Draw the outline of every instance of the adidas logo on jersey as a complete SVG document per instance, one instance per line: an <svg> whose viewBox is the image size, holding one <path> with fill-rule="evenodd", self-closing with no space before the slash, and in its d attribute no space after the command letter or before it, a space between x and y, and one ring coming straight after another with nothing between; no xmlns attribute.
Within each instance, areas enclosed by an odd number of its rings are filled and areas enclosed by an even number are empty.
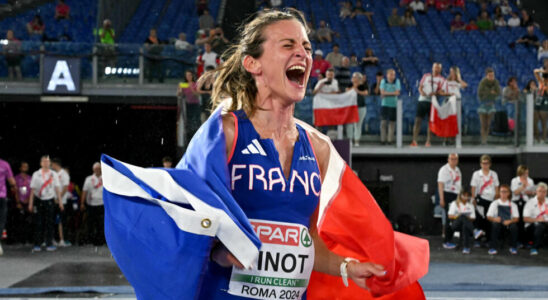
<svg viewBox="0 0 548 300"><path fill-rule="evenodd" d="M253 139L252 142L253 143L248 144L246 148L241 151L242 154L259 154L262 156L267 156L267 155L264 150L260 144L257 139Z"/></svg>

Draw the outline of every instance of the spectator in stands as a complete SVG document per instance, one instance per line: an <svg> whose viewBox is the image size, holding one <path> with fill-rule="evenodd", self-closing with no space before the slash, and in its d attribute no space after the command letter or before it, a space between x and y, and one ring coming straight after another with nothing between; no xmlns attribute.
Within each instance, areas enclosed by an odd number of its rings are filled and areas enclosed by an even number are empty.
<svg viewBox="0 0 548 300"><path fill-rule="evenodd" d="M230 43L226 37L224 35L222 28L218 26L219 27L216 27L213 35L210 35L210 41L212 50L220 55L222 55L228 47Z"/></svg>
<svg viewBox="0 0 548 300"><path fill-rule="evenodd" d="M112 27L110 19L105 19L102 24L102 27L95 33L98 33L99 37L100 44L97 48L98 52L99 64L99 69L100 75L104 75L104 71L106 66L115 67L117 58L116 54L115 39L116 37L114 29Z"/></svg>
<svg viewBox="0 0 548 300"><path fill-rule="evenodd" d="M546 199L546 195L548 187L544 182L537 183L536 196L527 202L524 208L523 214L526 230L529 235L533 237L533 244L530 250L530 255L538 255L538 249L542 244L545 232L546 232L548 219Z"/></svg>
<svg viewBox="0 0 548 300"><path fill-rule="evenodd" d="M512 28L519 27L521 23L521 20L516 12L511 12L511 16L507 21L508 26Z"/></svg>
<svg viewBox="0 0 548 300"><path fill-rule="evenodd" d="M66 4L64 0L58 0L58 3L55 9L55 18L56 20L65 19L69 19L70 9L70 7Z"/></svg>
<svg viewBox="0 0 548 300"><path fill-rule="evenodd" d="M206 121L210 114L210 111L212 107L211 99L212 89L213 91L214 76L206 76L208 77L198 80L197 90L200 95L201 111L201 116L200 118L202 123ZM205 68L206 73L214 70L214 66L209 66Z"/></svg>
<svg viewBox="0 0 548 300"><path fill-rule="evenodd" d="M173 159L170 156L166 156L162 158L162 164L163 168L172 168L173 163Z"/></svg>
<svg viewBox="0 0 548 300"><path fill-rule="evenodd" d="M350 61L348 57L344 56L342 59L342 63L339 67L335 67L335 77L338 81L339 87L341 93L345 92L347 89L353 86L353 84L351 76L351 72L349 66Z"/></svg>
<svg viewBox="0 0 548 300"><path fill-rule="evenodd" d="M212 51L211 43L207 42L206 42L204 46L204 52L200 55L197 58L196 62L198 66L197 67L197 77L199 77L203 74L205 69L209 66L216 68L221 62L220 58L216 52Z"/></svg>
<svg viewBox="0 0 548 300"><path fill-rule="evenodd" d="M478 19L478 20L476 23L479 29L479 30L483 31L488 30L493 30L494 28L493 22L489 17L488 13L485 11L483 11Z"/></svg>
<svg viewBox="0 0 548 300"><path fill-rule="evenodd" d="M31 35L37 35L42 36L44 33L45 29L45 25L40 16L41 15L35 15L35 16L32 21L30 21L27 25L27 32Z"/></svg>
<svg viewBox="0 0 548 300"><path fill-rule="evenodd" d="M476 218L474 207L470 200L471 196L470 192L463 190L458 193L457 201L453 201L449 204L448 215L449 222L446 227L445 240L442 246L446 249L453 249L457 246L451 242L455 231L459 231L463 243L462 254L470 254L471 241L473 240L473 223Z"/></svg>
<svg viewBox="0 0 548 300"><path fill-rule="evenodd" d="M13 30L7 30L6 36L7 44L3 48L3 54L6 60L8 68L8 78L11 80L15 79L20 80L22 79L21 67L20 67L23 56L21 52L21 42L16 38L15 38Z"/></svg>
<svg viewBox="0 0 548 300"><path fill-rule="evenodd" d="M358 117L359 116L358 122L346 125L346 131L348 139L353 140L354 144L353 143L354 147L358 147L361 137L363 122L367 111L366 109L365 98L368 94L368 90L369 88L365 76L358 72L354 72L352 75L352 86L347 87L346 91L353 89L357 94Z"/></svg>
<svg viewBox="0 0 548 300"><path fill-rule="evenodd" d="M339 48L340 49L338 44L334 44L332 48L332 52L328 53L326 57L326 59L330 64L331 66L336 68L341 66L344 55L339 52Z"/></svg>
<svg viewBox="0 0 548 300"><path fill-rule="evenodd" d="M417 141L421 128L422 120L428 120L430 113L432 97L437 96L446 96L445 87L445 78L441 75L442 69L441 63L435 62L432 67L432 72L424 74L419 84L419 91L420 95L418 101L413 131L413 139L410 147L418 147ZM431 132L427 126L427 138L425 143L425 147L431 147Z"/></svg>
<svg viewBox="0 0 548 300"><path fill-rule="evenodd" d="M84 181L80 206L81 211L87 210L87 219L88 239L96 246L100 246L105 243L104 236L104 212L103 191L103 187L101 167L100 163L97 162L92 165L93 174L87 177Z"/></svg>
<svg viewBox="0 0 548 300"><path fill-rule="evenodd" d="M534 127L537 131L535 137L539 143L543 144L547 141L548 135L548 128L547 124L548 120L548 70L540 68L534 70L534 74L536 79L538 83L537 95L535 100L535 116ZM538 120L541 124L542 138L538 129Z"/></svg>
<svg viewBox="0 0 548 300"><path fill-rule="evenodd" d="M452 3L452 7L455 8L461 9L463 11L467 10L466 9L466 4L465 0L453 0Z"/></svg>
<svg viewBox="0 0 548 300"><path fill-rule="evenodd" d="M458 166L459 158L457 153L452 153L448 155L447 163L440 168L438 172L437 181L438 185L437 188L439 199L440 206L445 209L447 208L450 203L456 199L458 195L462 188L462 174Z"/></svg>
<svg viewBox="0 0 548 300"><path fill-rule="evenodd" d="M419 0L414 0L410 2L408 7L415 12L422 14L426 13L425 12L425 6L423 2Z"/></svg>
<svg viewBox="0 0 548 300"><path fill-rule="evenodd" d="M521 19L520 26L523 27L535 26L535 23L533 19L529 14L526 9L522 9L521 12Z"/></svg>
<svg viewBox="0 0 548 300"><path fill-rule="evenodd" d="M509 78L507 82L507 86L503 88L502 93L502 104L505 105L508 103L512 105L519 100L521 94L518 86L517 79L517 78L513 76Z"/></svg>
<svg viewBox="0 0 548 300"><path fill-rule="evenodd" d="M438 11L443 11L449 9L450 5L451 4L449 0L435 0L435 6Z"/></svg>
<svg viewBox="0 0 548 300"><path fill-rule="evenodd" d="M350 58L350 66L351 68L358 67L360 63L359 63L356 53L351 53Z"/></svg>
<svg viewBox="0 0 548 300"><path fill-rule="evenodd" d="M317 34L317 32L315 28L312 23L313 22L307 21L307 26L309 30L308 35L309 40L312 41L317 41L319 40Z"/></svg>
<svg viewBox="0 0 548 300"><path fill-rule="evenodd" d="M486 69L486 75L480 82L478 86L478 98L480 102L480 105L477 110L480 118L481 130L481 144L486 145L492 118L496 110L495 107L495 101L499 98L501 94L501 90L499 82L495 77L495 71L490 67Z"/></svg>
<svg viewBox="0 0 548 300"><path fill-rule="evenodd" d="M537 59L540 61L547 60L548 58L548 40L544 40L538 50Z"/></svg>
<svg viewBox="0 0 548 300"><path fill-rule="evenodd" d="M146 59L147 64L148 68L146 68L148 82L151 83L153 78L157 78L160 83L163 83L164 78L163 61L160 56L163 50L163 46L162 46L165 42L158 40L157 33L156 29L150 29L148 38L145 42L145 49L148 57Z"/></svg>
<svg viewBox="0 0 548 300"><path fill-rule="evenodd" d="M186 120L188 136L189 141L198 129L201 123L201 111L199 95L200 95L197 89L197 83L195 82L194 73L188 68L185 73L185 77L183 82L179 84L179 87L177 93L177 97L183 97L186 104Z"/></svg>
<svg viewBox="0 0 548 300"><path fill-rule="evenodd" d="M351 17L353 8L352 5L353 4L349 1L345 1L341 3L341 7L339 15L340 18L343 19L348 18L346 17Z"/></svg>
<svg viewBox="0 0 548 300"><path fill-rule="evenodd" d="M497 20L500 16L504 17L502 13L501 7L500 6L496 6L494 10L493 16L493 20Z"/></svg>
<svg viewBox="0 0 548 300"><path fill-rule="evenodd" d="M186 34L182 32L181 33L180 32L177 40L176 40L174 45L176 50L184 50L189 51L193 49L193 47L186 39Z"/></svg>
<svg viewBox="0 0 548 300"><path fill-rule="evenodd" d="M394 8L393 7L392 12L388 19L388 25L392 27L402 26L402 18L398 13L398 8Z"/></svg>
<svg viewBox="0 0 548 300"><path fill-rule="evenodd" d="M446 90L447 94L452 96L452 95L456 96L457 100L461 100L461 94L460 90L465 88L469 85L463 80L462 79L459 67L455 66L454 66L450 68L450 73L446 81Z"/></svg>
<svg viewBox="0 0 548 300"><path fill-rule="evenodd" d="M472 196L475 198L474 203L480 215L476 219L476 228L478 228L482 231L475 232L475 237L481 236L482 232L486 233L488 237L490 237L489 232L490 225L485 217L491 203L499 193L499 183L498 174L494 171L490 169L492 163L490 155L481 155L480 162L481 169L474 172L470 183Z"/></svg>
<svg viewBox="0 0 548 300"><path fill-rule="evenodd" d="M362 57L361 62L361 66L364 70L368 67L375 66L373 67L377 67L379 63L379 58L375 56L374 52L373 51L371 48L367 48L365 51L364 57Z"/></svg>
<svg viewBox="0 0 548 300"><path fill-rule="evenodd" d="M366 11L363 7L362 1L358 0L357 0L355 6L352 11L351 18L355 18L358 15L363 15L367 17L370 23L371 21L372 23L372 15L375 13L367 11Z"/></svg>
<svg viewBox="0 0 548 300"><path fill-rule="evenodd" d="M326 20L321 20L320 23L319 27L316 32L319 42L326 42L331 43L334 35L338 34L337 33L330 29L327 25L325 21Z"/></svg>
<svg viewBox="0 0 548 300"><path fill-rule="evenodd" d="M313 91L313 95L315 95L319 93L328 94L338 94L340 90L339 87L338 81L334 78L335 76L335 72L333 68L329 68L326 72L326 77L318 81Z"/></svg>
<svg viewBox="0 0 548 300"><path fill-rule="evenodd" d="M468 31L472 31L480 29L479 28L475 21L472 19L471 19L468 24L467 24L465 28L467 32Z"/></svg>
<svg viewBox="0 0 548 300"><path fill-rule="evenodd" d="M213 17L210 14L208 9L204 9L203 12L203 13L199 18L199 28L204 30L207 31L214 28L215 24Z"/></svg>
<svg viewBox="0 0 548 300"><path fill-rule="evenodd" d="M406 10L402 19L402 26L416 26L417 24L415 19L413 15L411 10Z"/></svg>
<svg viewBox="0 0 548 300"><path fill-rule="evenodd" d="M14 178L13 173L9 164L9 163L4 160L0 159L0 235L2 235L7 219L8 208L7 204L8 200L7 198L8 192L6 181L7 181L13 190L16 186L16 182ZM4 255L3 254L3 250L1 244L1 236L0 238L0 256Z"/></svg>
<svg viewBox="0 0 548 300"><path fill-rule="evenodd" d="M103 44L108 44L110 45L115 44L115 39L116 37L114 29L112 27L111 22L108 18L103 21L102 29L101 27L98 32L99 33L100 43Z"/></svg>
<svg viewBox="0 0 548 300"><path fill-rule="evenodd" d="M381 91L380 86L383 79L383 73L380 71L378 71L375 76L375 80L371 86L370 95L374 96L376 97L381 95Z"/></svg>
<svg viewBox="0 0 548 300"><path fill-rule="evenodd" d="M517 205L518 209L519 217L518 228L520 239L525 244L525 235L523 219L523 209L527 201L531 198L535 196L536 192L534 182L529 176L529 171L526 165L519 165L517 169L517 176L512 179L510 187L512 192L512 201Z"/></svg>
<svg viewBox="0 0 548 300"><path fill-rule="evenodd" d="M196 0L197 13L199 17L200 16L204 13L204 10L207 10L208 6L208 0Z"/></svg>
<svg viewBox="0 0 548 300"><path fill-rule="evenodd" d="M46 251L55 251L56 247L53 245L54 219L54 198L60 199L60 185L58 178L50 168L50 161L49 156L45 155L41 157L40 164L41 168L33 173L30 184L31 188L31 194L28 207L29 212L33 213L35 219L33 223L35 224L34 233L34 245L33 252L37 252L41 251L41 245L45 236ZM60 211L64 209L62 202L59 202L58 204Z"/></svg>
<svg viewBox="0 0 548 300"><path fill-rule="evenodd" d="M489 207L486 215L489 222L491 222L491 235L488 253L490 255L496 255L499 247L499 235L502 230L502 235L506 231L510 232L511 238L509 252L513 255L517 255L518 228L517 224L519 220L518 206L510 200L511 193L510 188L507 184L502 184L500 187L500 198L492 202Z"/></svg>
<svg viewBox="0 0 548 300"><path fill-rule="evenodd" d="M450 26L451 32L463 30L466 28L466 24L462 21L462 15L461 13L457 13L452 21L451 20Z"/></svg>
<svg viewBox="0 0 548 300"><path fill-rule="evenodd" d="M319 49L314 52L314 56L312 68L310 77L318 79L324 78L325 74L325 73L328 69L332 67L330 63L326 60L323 58L323 54L322 50Z"/></svg>
<svg viewBox="0 0 548 300"><path fill-rule="evenodd" d="M386 72L386 78L381 80L380 89L380 94L382 98L381 107L381 118L380 131L381 144L391 144L393 143L396 120L396 112L397 100L400 95L401 87L399 79L396 79L396 74L394 69L388 69Z"/></svg>
<svg viewBox="0 0 548 300"><path fill-rule="evenodd" d="M517 44L524 44L525 46L538 48L540 45L539 39L535 34L535 26L531 25L527 27L527 33L514 42Z"/></svg>
<svg viewBox="0 0 548 300"><path fill-rule="evenodd" d="M510 5L509 4L508 0L504 0L502 3L502 5L500 7L502 15L506 16L512 12L512 9Z"/></svg>
<svg viewBox="0 0 548 300"><path fill-rule="evenodd" d="M27 210L30 197L31 189L30 185L31 179L30 175L28 175L29 167L28 163L25 161L21 161L19 169L20 173L15 176L16 196L16 207L19 212L19 216L18 221L16 226L19 233L18 238L19 241L24 244L32 241L32 224L31 220L32 216L30 212Z"/></svg>
<svg viewBox="0 0 548 300"><path fill-rule="evenodd" d="M494 25L497 27L506 27L507 25L506 20L505 22L504 16L500 15L502 16L497 17L494 22Z"/></svg>

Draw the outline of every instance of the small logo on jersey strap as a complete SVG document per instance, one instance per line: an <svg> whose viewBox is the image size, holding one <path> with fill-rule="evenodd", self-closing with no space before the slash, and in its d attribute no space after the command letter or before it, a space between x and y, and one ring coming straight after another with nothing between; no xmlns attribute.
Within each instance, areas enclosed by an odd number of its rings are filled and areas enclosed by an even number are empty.
<svg viewBox="0 0 548 300"><path fill-rule="evenodd" d="M299 160L314 161L315 161L315 158L311 156L305 155L303 157L302 155L299 159Z"/></svg>
<svg viewBox="0 0 548 300"><path fill-rule="evenodd" d="M253 139L252 142L253 143L248 144L246 148L241 151L242 154L259 154L262 156L267 156L267 155L264 150L260 144L257 139Z"/></svg>

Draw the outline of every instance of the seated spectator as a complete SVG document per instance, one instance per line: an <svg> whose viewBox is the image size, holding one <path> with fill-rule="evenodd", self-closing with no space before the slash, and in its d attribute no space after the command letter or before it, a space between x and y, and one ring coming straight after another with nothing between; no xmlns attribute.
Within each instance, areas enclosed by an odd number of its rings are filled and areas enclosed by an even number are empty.
<svg viewBox="0 0 548 300"><path fill-rule="evenodd" d="M517 44L524 44L525 46L532 47L539 47L540 45L538 37L537 37L534 32L535 30L535 26L531 25L527 27L527 33L514 42Z"/></svg>
<svg viewBox="0 0 548 300"><path fill-rule="evenodd" d="M413 15L411 10L406 10L402 19L402 26L416 26L417 24L415 19Z"/></svg>
<svg viewBox="0 0 548 300"><path fill-rule="evenodd" d="M310 41L318 41L317 33L316 30L313 25L312 22L308 21L307 22L307 27L309 28L308 37Z"/></svg>
<svg viewBox="0 0 548 300"><path fill-rule="evenodd" d="M511 17L508 19L507 24L510 28L519 27L521 23L521 20L516 12L511 12Z"/></svg>
<svg viewBox="0 0 548 300"><path fill-rule="evenodd" d="M199 18L199 28L202 29L206 30L213 29L215 25L215 23L213 17L209 14L209 10L204 8L203 13Z"/></svg>
<svg viewBox="0 0 548 300"><path fill-rule="evenodd" d="M356 4L352 11L351 18L355 18L358 15L363 15L367 17L370 23L371 21L372 23L372 15L375 13L367 11L364 9L361 1L357 0L356 3Z"/></svg>
<svg viewBox="0 0 548 300"><path fill-rule="evenodd" d="M316 32L319 42L326 42L331 43L334 35L337 33L335 32L329 28L324 20L320 20L320 25Z"/></svg>
<svg viewBox="0 0 548 300"><path fill-rule="evenodd" d="M329 68L326 72L326 76L325 78L318 81L312 93L315 95L319 93L322 94L338 94L340 89L339 88L338 82L334 77L335 73L333 68Z"/></svg>
<svg viewBox="0 0 548 300"><path fill-rule="evenodd" d="M537 59L540 61L544 60L548 58L548 40L544 40L538 50Z"/></svg>
<svg viewBox="0 0 548 300"><path fill-rule="evenodd" d="M521 19L520 26L523 27L535 26L535 23L533 19L525 9L522 9L521 12Z"/></svg>
<svg viewBox="0 0 548 300"><path fill-rule="evenodd" d="M466 31L471 31L480 29L479 28L477 24L476 26L476 23L472 18L469 22L469 24L465 26Z"/></svg>
<svg viewBox="0 0 548 300"><path fill-rule="evenodd" d="M45 29L45 25L40 16L41 15L35 15L35 16L32 21L30 21L27 25L27 30L30 36L31 35L43 35Z"/></svg>
<svg viewBox="0 0 548 300"><path fill-rule="evenodd" d="M372 49L371 48L367 48L365 52L365 56L363 58L362 56L361 65L363 69L364 69L371 66L378 66L379 62L379 61L378 57L375 56Z"/></svg>
<svg viewBox="0 0 548 300"><path fill-rule="evenodd" d="M466 0L453 0L452 3L453 8L459 8L463 10L463 11L466 10L465 1Z"/></svg>
<svg viewBox="0 0 548 300"><path fill-rule="evenodd" d="M506 20L505 22L504 16L500 15L502 16L497 17L497 19L495 19L494 24L497 27L506 27L507 25Z"/></svg>
<svg viewBox="0 0 548 300"><path fill-rule="evenodd" d="M392 10L392 14L389 16L388 21L388 25L392 27L401 26L402 24L402 17L398 15L398 10L397 8L393 8Z"/></svg>
<svg viewBox="0 0 548 300"><path fill-rule="evenodd" d="M20 80L22 79L21 66L20 68L22 58L21 47L21 42L16 38L15 38L13 30L8 30L6 34L7 44L3 48L3 54L6 60L8 68L8 76L10 80L16 79Z"/></svg>
<svg viewBox="0 0 548 300"><path fill-rule="evenodd" d="M197 12L198 16L201 16L203 14L204 10L207 10L208 6L208 0L196 0L196 4Z"/></svg>
<svg viewBox="0 0 548 300"><path fill-rule="evenodd" d="M489 17L488 13L485 11L483 11L478 19L477 23L476 23L479 29L479 30L483 31L488 30L492 30L494 29L493 22Z"/></svg>
<svg viewBox="0 0 548 300"><path fill-rule="evenodd" d="M528 201L525 205L523 212L523 217L527 233L533 237L533 244L530 250L530 255L538 255L538 248L542 246L543 239L546 232L548 219L548 214L546 214L546 195L548 187L543 181L537 184L536 196Z"/></svg>
<svg viewBox="0 0 548 300"><path fill-rule="evenodd" d="M331 66L329 62L323 58L323 52L319 49L314 52L314 57L310 77L319 79L324 78L325 74L325 73Z"/></svg>
<svg viewBox="0 0 548 300"><path fill-rule="evenodd" d="M500 6L496 6L493 14L493 20L497 20L499 17L503 16L502 11Z"/></svg>
<svg viewBox="0 0 548 300"><path fill-rule="evenodd" d="M195 39L195 44L197 47L201 47L205 45L205 43L209 41L209 38L205 30L201 29L200 28L197 32L196 41Z"/></svg>
<svg viewBox="0 0 548 300"><path fill-rule="evenodd" d="M470 202L471 195L469 191L462 190L457 197L456 201L452 201L449 205L448 214L449 223L446 227L445 238L443 245L444 249L453 249L457 246L451 242L455 231L460 232L463 245L462 252L464 254L470 254L471 243L473 240L473 230L474 228L473 223L475 219L475 212L474 205Z"/></svg>
<svg viewBox="0 0 548 300"><path fill-rule="evenodd" d="M512 9L510 5L509 4L508 0L504 0L501 6L500 5L501 13L506 16L512 12Z"/></svg>
<svg viewBox="0 0 548 300"><path fill-rule="evenodd" d="M503 88L502 95L502 104L504 105L509 102L513 103L519 101L520 95L520 91L518 86L517 79L517 78L513 76L509 78L507 82L507 86Z"/></svg>
<svg viewBox="0 0 548 300"><path fill-rule="evenodd" d="M339 86L339 91L342 93L346 91L346 89L352 86L351 76L351 72L349 66L350 61L348 57L344 56L341 61L341 65L337 67L335 67L335 78L337 79Z"/></svg>
<svg viewBox="0 0 548 300"><path fill-rule="evenodd" d="M435 8L436 1L434 0L425 0L426 11L427 10L430 8Z"/></svg>
<svg viewBox="0 0 548 300"><path fill-rule="evenodd" d="M57 20L64 19L69 19L70 8L67 4L66 5L64 0L59 0L57 5L55 9L55 17L53 17Z"/></svg>
<svg viewBox="0 0 548 300"><path fill-rule="evenodd" d="M357 58L357 57L356 53L351 53L350 58L350 66L351 68L356 67L358 67L360 63L359 62Z"/></svg>
<svg viewBox="0 0 548 300"><path fill-rule="evenodd" d="M220 55L225 52L225 50L229 47L230 43L226 37L224 35L222 28L218 26L215 29L212 33L209 38L209 42L211 43L212 50Z"/></svg>
<svg viewBox="0 0 548 300"><path fill-rule="evenodd" d="M512 192L511 201L517 205L520 218L518 224L519 240L523 243L521 244L526 244L525 234L523 220L523 209L525 204L528 200L536 195L536 189L533 180L529 176L529 170L527 166L523 165L519 165L516 174L517 176L512 179L510 187Z"/></svg>
<svg viewBox="0 0 548 300"><path fill-rule="evenodd" d="M477 16L479 18L483 12L487 12L489 16L489 12L490 10L488 4L488 2L487 1L483 1L482 3L481 1L480 8L479 12Z"/></svg>
<svg viewBox="0 0 548 300"><path fill-rule="evenodd" d="M342 19L344 19L351 16L352 14L353 6L352 8L352 4L350 1L346 1L341 3L341 7L339 17Z"/></svg>
<svg viewBox="0 0 548 300"><path fill-rule="evenodd" d="M487 213L487 218L491 225L491 234L488 253L490 255L496 255L499 247L499 234L506 231L510 233L511 237L509 252L513 255L517 255L518 228L517 223L519 220L519 214L517 205L510 200L511 192L510 187L506 184L502 184L500 187L500 198L492 202L489 207Z"/></svg>
<svg viewBox="0 0 548 300"><path fill-rule="evenodd" d="M186 34L182 32L180 33L179 34L178 38L175 42L175 49L180 50L192 50L193 46L186 40Z"/></svg>
<svg viewBox="0 0 548 300"><path fill-rule="evenodd" d="M341 66L343 57L344 57L339 51L339 46L338 44L334 44L332 48L333 51L327 54L326 59L329 62L331 66L336 68Z"/></svg>
<svg viewBox="0 0 548 300"><path fill-rule="evenodd" d="M435 0L435 6L438 11L443 11L449 9L450 3L450 1L448 0Z"/></svg>
<svg viewBox="0 0 548 300"><path fill-rule="evenodd" d="M197 67L197 73L196 77L199 78L204 72L207 67L210 66L216 69L221 62L221 61L217 53L213 51L212 52L212 48L211 43L207 42L206 42L204 46L204 52L200 55L197 57L196 62L198 66Z"/></svg>
<svg viewBox="0 0 548 300"><path fill-rule="evenodd" d="M425 6L423 2L419 0L414 0L410 2L408 6L411 10L418 13L423 14L425 13Z"/></svg>
<svg viewBox="0 0 548 300"><path fill-rule="evenodd" d="M451 21L450 26L451 24L451 32L463 30L466 28L466 24L462 21L462 15L461 13L457 13L455 16L455 18Z"/></svg>

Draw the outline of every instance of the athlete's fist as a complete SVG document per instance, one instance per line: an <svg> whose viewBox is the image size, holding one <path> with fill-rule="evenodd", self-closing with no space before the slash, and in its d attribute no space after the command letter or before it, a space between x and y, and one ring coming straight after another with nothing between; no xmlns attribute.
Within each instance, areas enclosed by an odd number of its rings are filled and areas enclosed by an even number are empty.
<svg viewBox="0 0 548 300"><path fill-rule="evenodd" d="M352 261L347 264L347 269L348 277L352 279L360 288L368 289L366 283L366 279L372 276L383 276L387 273L382 265L376 264L369 262L360 263Z"/></svg>
<svg viewBox="0 0 548 300"><path fill-rule="evenodd" d="M223 244L219 242L213 248L211 252L211 260L215 261L218 264L223 267L230 267L234 266L240 269L244 269L244 267L228 250Z"/></svg>

